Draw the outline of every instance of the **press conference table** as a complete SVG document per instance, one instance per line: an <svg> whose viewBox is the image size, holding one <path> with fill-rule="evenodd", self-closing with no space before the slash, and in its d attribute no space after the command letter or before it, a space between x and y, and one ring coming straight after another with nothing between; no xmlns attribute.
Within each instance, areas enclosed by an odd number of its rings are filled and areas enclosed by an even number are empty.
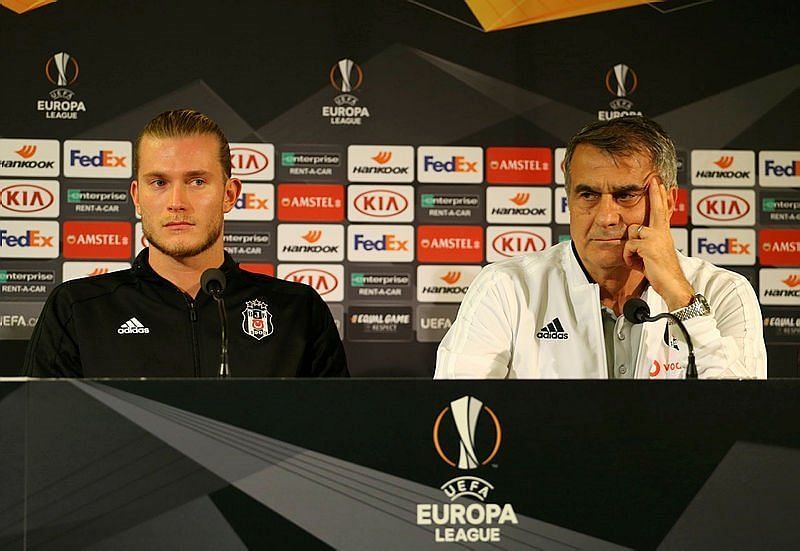
<svg viewBox="0 0 800 551"><path fill-rule="evenodd" d="M797 549L800 537L800 381L437 381L408 379L294 380L127 380L31 381L22 379L0 382L0 549L158 549L335 548L352 549L465 548L610 549Z"/></svg>

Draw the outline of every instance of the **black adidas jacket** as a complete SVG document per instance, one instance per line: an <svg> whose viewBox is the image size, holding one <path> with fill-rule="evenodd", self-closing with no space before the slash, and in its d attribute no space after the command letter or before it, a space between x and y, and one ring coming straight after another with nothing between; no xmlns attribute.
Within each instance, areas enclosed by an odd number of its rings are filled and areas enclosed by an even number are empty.
<svg viewBox="0 0 800 551"><path fill-rule="evenodd" d="M47 301L28 347L24 368L24 375L35 377L216 377L219 369L220 325L218 310L214 300L201 291L194 300L151 269L146 248L136 259L131 269L64 283L55 289ZM348 376L345 353L329 309L312 287L241 270L227 253L221 269L228 279L225 297L228 324L230 373L232 377Z"/></svg>

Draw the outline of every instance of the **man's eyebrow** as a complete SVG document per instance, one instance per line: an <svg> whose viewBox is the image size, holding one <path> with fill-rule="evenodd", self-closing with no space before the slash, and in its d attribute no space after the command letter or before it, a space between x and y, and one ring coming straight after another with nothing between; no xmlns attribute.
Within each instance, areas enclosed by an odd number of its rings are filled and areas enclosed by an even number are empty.
<svg viewBox="0 0 800 551"><path fill-rule="evenodd" d="M203 176L207 176L211 174L209 171L203 170L193 170L185 173L184 172L184 176L191 177Z"/></svg>
<svg viewBox="0 0 800 551"><path fill-rule="evenodd" d="M190 170L181 176L190 178L194 177L203 176L209 176L211 172L204 170ZM153 178L166 179L168 178L167 174L157 171L151 171L143 174L143 178Z"/></svg>
<svg viewBox="0 0 800 551"><path fill-rule="evenodd" d="M147 179L152 178L157 178L162 179L166 177L163 173L155 171L151 171L143 174L142 177Z"/></svg>
<svg viewBox="0 0 800 551"><path fill-rule="evenodd" d="M612 186L611 194L624 193L635 191L641 191L647 187L640 184L632 184L624 184L617 186ZM584 192L601 193L597 187L589 184L582 183L575 186L575 192L577 193Z"/></svg>

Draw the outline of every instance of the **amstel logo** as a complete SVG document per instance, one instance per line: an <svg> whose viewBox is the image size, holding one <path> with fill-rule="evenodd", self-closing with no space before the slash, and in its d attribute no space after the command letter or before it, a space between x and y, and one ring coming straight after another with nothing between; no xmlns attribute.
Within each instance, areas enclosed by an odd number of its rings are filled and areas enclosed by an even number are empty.
<svg viewBox="0 0 800 551"><path fill-rule="evenodd" d="M437 453L448 465L464 470L470 470L489 463L497 455L502 439L502 429L497 415L477 398L470 396L465 396L452 402L440 412L436 418L433 429L433 442ZM476 449L476 431L480 417L484 411L490 420L494 430L493 444L490 451L481 460ZM459 443L460 454L457 462L450 458L443 449L441 441L441 433L444 429L443 421L449 412L456 430Z"/></svg>

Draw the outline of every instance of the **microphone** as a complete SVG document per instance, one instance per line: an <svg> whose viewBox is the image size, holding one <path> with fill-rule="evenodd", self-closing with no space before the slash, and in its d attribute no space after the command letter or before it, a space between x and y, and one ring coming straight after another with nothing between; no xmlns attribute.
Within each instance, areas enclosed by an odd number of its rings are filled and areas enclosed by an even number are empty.
<svg viewBox="0 0 800 551"><path fill-rule="evenodd" d="M224 273L218 269L208 269L203 272L200 280L202 291L216 299L221 299L226 286L226 278Z"/></svg>
<svg viewBox="0 0 800 551"><path fill-rule="evenodd" d="M651 317L648 304L640 298L631 298L623 305L623 313L625 318L634 325L647 322L652 322L666 318L673 320L675 324L679 327L685 338L689 349L686 376L687 379L696 379L697 375L693 345L689 334L682 321L670 313L664 313Z"/></svg>
<svg viewBox="0 0 800 551"><path fill-rule="evenodd" d="M200 280L202 290L214 299L217 304L220 319L221 335L220 367L218 376L222 378L230 377L230 372L228 358L227 316L223 297L226 286L226 279L225 275L221 270L212 268L204 271Z"/></svg>

